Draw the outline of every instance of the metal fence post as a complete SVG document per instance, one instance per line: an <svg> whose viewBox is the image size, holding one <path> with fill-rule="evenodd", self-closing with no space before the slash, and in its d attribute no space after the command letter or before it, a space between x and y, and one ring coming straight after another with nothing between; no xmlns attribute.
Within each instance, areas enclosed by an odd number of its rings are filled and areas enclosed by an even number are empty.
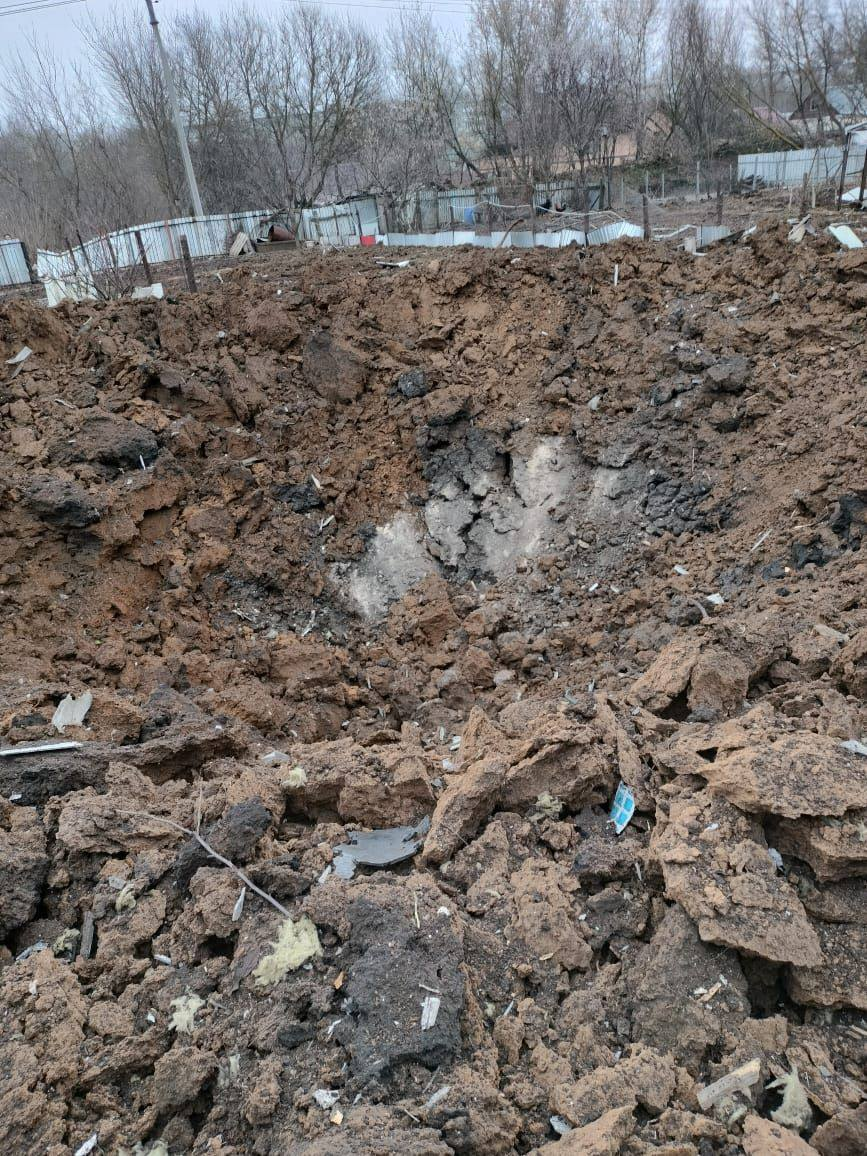
<svg viewBox="0 0 867 1156"><path fill-rule="evenodd" d="M700 199L700 160L696 160L696 175L695 179L696 197L698 199Z"/></svg>

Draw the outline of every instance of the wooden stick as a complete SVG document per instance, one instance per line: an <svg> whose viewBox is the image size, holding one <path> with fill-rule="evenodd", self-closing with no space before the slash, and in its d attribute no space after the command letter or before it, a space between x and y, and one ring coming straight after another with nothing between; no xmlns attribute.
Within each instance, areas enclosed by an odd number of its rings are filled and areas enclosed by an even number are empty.
<svg viewBox="0 0 867 1156"><path fill-rule="evenodd" d="M145 276L147 280L148 284L153 284L153 279L151 270L140 230L136 229L134 233L140 259Z"/></svg>
<svg viewBox="0 0 867 1156"><path fill-rule="evenodd" d="M197 288L193 266L186 234L183 234L179 237L183 263L188 287L191 292L197 292Z"/></svg>

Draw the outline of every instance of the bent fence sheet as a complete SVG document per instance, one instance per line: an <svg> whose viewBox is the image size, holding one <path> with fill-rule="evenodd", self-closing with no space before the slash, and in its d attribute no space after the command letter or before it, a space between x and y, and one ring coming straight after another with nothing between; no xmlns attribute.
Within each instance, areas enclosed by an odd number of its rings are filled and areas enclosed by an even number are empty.
<svg viewBox="0 0 867 1156"><path fill-rule="evenodd" d="M5 239L0 241L0 286L12 286L30 283L30 273L23 246L21 241L17 239Z"/></svg>
<svg viewBox="0 0 867 1156"><path fill-rule="evenodd" d="M273 210L257 209L195 218L185 217L147 223L107 233L65 252L37 251L37 273L40 278L63 278L135 267L141 263L135 233L140 232L147 259L153 266L181 259L180 238L185 235L193 259L226 255L232 239L240 230L255 235L261 219L269 217ZM378 228L375 197L367 197L340 204L321 206L302 210L298 228L298 239L341 245L358 243L359 231L372 235Z"/></svg>

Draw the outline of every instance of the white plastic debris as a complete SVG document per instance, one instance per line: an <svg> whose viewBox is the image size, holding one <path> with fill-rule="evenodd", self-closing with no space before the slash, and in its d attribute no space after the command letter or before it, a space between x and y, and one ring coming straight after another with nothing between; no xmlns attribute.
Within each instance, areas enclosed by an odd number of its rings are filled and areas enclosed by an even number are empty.
<svg viewBox="0 0 867 1156"><path fill-rule="evenodd" d="M432 1094L424 1104L424 1109L429 1110L435 1106L447 1097L451 1089L451 1085L444 1085Z"/></svg>
<svg viewBox="0 0 867 1156"><path fill-rule="evenodd" d="M238 922L240 919L244 908L246 893L246 886L243 886L240 892L237 900L234 906L231 918L232 922Z"/></svg>
<svg viewBox="0 0 867 1156"><path fill-rule="evenodd" d="M64 742L18 747L4 750L0 750L0 757L11 757L54 752L77 749L83 745L79 742L73 741L68 741Z"/></svg>
<svg viewBox="0 0 867 1156"><path fill-rule="evenodd" d="M716 1103L725 1098L731 1098L734 1094L739 1093L745 1097L749 1095L749 1090L759 1081L761 1074L761 1065L759 1059L753 1059L709 1085L698 1090L697 1097L701 1109L706 1112Z"/></svg>
<svg viewBox="0 0 867 1156"><path fill-rule="evenodd" d="M131 300L156 299L164 299L164 291L162 283L157 282L146 286L135 287L131 294Z"/></svg>
<svg viewBox="0 0 867 1156"><path fill-rule="evenodd" d="M857 740L852 739L841 742L841 747L849 752L865 757L867 757L867 745Z"/></svg>
<svg viewBox="0 0 867 1156"><path fill-rule="evenodd" d="M77 698L70 694L66 695L57 706L51 721L52 726L61 734L67 726L81 726L93 702L93 697L90 691L86 691Z"/></svg>
<svg viewBox="0 0 867 1156"><path fill-rule="evenodd" d="M689 574L689 570L681 564L676 564L673 568L674 573L678 574L680 576L686 576Z"/></svg>
<svg viewBox="0 0 867 1156"><path fill-rule="evenodd" d="M284 752L273 748L272 750L261 756L261 761L267 765L271 766L275 765L279 765L291 762L290 756Z"/></svg>
<svg viewBox="0 0 867 1156"><path fill-rule="evenodd" d="M32 349L26 345L15 355L5 361L7 365L13 365L21 364L29 358L32 353Z"/></svg>
<svg viewBox="0 0 867 1156"><path fill-rule="evenodd" d="M827 230L844 248L851 249L863 248L863 243L850 226L843 224L837 225L829 225Z"/></svg>
<svg viewBox="0 0 867 1156"><path fill-rule="evenodd" d="M554 1132L561 1136L565 1135L572 1130L572 1127L566 1119L559 1115L552 1115L549 1119L550 1124Z"/></svg>
<svg viewBox="0 0 867 1156"><path fill-rule="evenodd" d="M602 399L602 395L597 394L590 399L588 403L588 408L594 412L598 410L601 404Z"/></svg>
<svg viewBox="0 0 867 1156"><path fill-rule="evenodd" d="M441 1000L438 996L432 995L427 995L422 1003L421 1022L420 1026L422 1031L428 1030L435 1025L439 1012L441 1004Z"/></svg>
<svg viewBox="0 0 867 1156"><path fill-rule="evenodd" d="M631 790L621 781L616 793L609 817L614 826L617 835L621 834L633 817L635 810L635 801Z"/></svg>
<svg viewBox="0 0 867 1156"><path fill-rule="evenodd" d="M783 869L783 860L781 854L774 848L770 847L768 850L768 855L778 871Z"/></svg>
<svg viewBox="0 0 867 1156"><path fill-rule="evenodd" d="M98 1141L98 1133L93 1133L90 1137L81 1144L75 1151L74 1156L88 1156L96 1148Z"/></svg>
<svg viewBox="0 0 867 1156"><path fill-rule="evenodd" d="M334 1107L340 1097L340 1092L327 1089L318 1089L313 1092L313 1098L317 1105L323 1110L328 1111Z"/></svg>

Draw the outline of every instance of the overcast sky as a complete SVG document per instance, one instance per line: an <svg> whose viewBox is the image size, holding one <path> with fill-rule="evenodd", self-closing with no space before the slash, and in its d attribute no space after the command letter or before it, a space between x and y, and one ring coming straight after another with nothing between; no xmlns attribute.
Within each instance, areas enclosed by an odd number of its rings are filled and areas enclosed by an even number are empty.
<svg viewBox="0 0 867 1156"><path fill-rule="evenodd" d="M0 0L0 52L19 51L26 56L29 38L35 37L40 44L49 45L61 58L81 60L85 49L78 27L91 16L98 19L114 11L125 11L140 15L143 25L147 23L146 0L81 0L75 3L52 4L52 0ZM382 29L395 12L412 0L304 0L334 14L349 15L374 29ZM470 0L417 0L423 7L428 8L441 26L458 32L464 24ZM196 8L208 11L218 11L238 6L237 0L159 0L156 7L157 19L169 21L173 13ZM252 8L264 12L277 12L294 0L247 0ZM26 12L15 11L31 4L53 5Z"/></svg>

